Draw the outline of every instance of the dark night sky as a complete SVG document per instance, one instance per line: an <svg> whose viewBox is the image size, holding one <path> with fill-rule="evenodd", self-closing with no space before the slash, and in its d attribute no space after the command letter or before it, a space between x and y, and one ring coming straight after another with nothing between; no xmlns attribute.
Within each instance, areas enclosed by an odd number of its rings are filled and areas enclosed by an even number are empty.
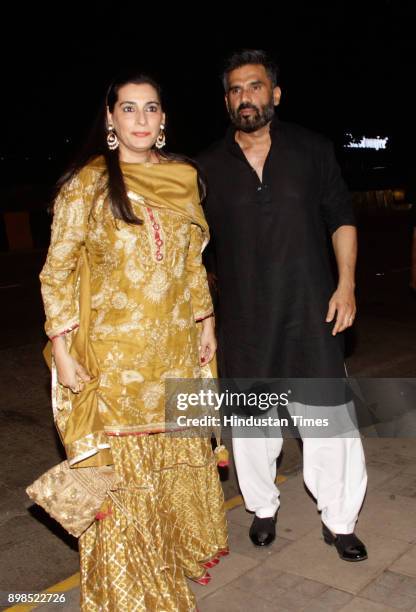
<svg viewBox="0 0 416 612"><path fill-rule="evenodd" d="M6 85L2 99L2 154L42 156L48 152L61 157L65 135L77 142L93 117L106 83L117 69L126 65L140 67L157 75L164 86L171 149L194 153L222 135L227 119L223 108L222 91L218 76L223 56L237 47L266 48L281 64L283 97L280 116L337 138L348 128L355 128L371 135L377 133L394 135L398 155L407 161L413 153L415 95L413 91L415 47L415 10L412 2L380 0L363 2L292 2L289 8L278 0L270 5L257 3L228 4L227 16L215 5L194 4L190 9L175 8L166 12L161 3L85 3L82 9L77 4L57 3L49 11L18 6L3 24L10 36L0 44Z"/></svg>

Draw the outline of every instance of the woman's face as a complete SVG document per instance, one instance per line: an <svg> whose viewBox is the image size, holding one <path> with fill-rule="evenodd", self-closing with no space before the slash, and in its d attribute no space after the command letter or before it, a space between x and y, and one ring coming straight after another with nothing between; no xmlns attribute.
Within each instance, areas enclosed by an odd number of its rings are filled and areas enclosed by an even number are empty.
<svg viewBox="0 0 416 612"><path fill-rule="evenodd" d="M143 161L143 157L153 146L160 132L160 125L165 123L165 118L157 92L150 84L135 84L131 83L121 87L118 92L118 98L112 113L108 110L107 114L108 124L114 126L119 142L120 160L129 162Z"/></svg>

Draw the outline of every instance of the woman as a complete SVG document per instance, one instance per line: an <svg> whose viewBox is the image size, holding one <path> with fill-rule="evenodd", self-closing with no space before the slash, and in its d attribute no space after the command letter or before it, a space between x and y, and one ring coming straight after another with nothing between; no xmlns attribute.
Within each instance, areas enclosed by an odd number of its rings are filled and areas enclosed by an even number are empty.
<svg viewBox="0 0 416 612"><path fill-rule="evenodd" d="M53 402L55 418L71 465L75 468L113 464L120 483L101 509L94 524L80 537L81 579L81 606L83 611L146 610L186 611L195 609L194 598L187 585L185 576L204 584L210 580L206 570L228 552L222 493L209 438L171 435L164 411L164 381L170 378L200 378L216 351L211 300L200 255L209 235L200 203L198 173L191 163L163 152L165 119L158 85L149 77L132 75L116 80L109 89L100 129L102 144L88 151L81 162L64 177L55 205L50 249L40 277L47 321L45 328L52 341L55 366L53 373Z"/></svg>

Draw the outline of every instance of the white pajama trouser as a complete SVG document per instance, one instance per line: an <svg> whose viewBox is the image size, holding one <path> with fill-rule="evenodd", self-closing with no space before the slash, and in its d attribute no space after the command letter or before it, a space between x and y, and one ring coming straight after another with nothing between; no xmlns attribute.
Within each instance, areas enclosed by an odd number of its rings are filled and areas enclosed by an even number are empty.
<svg viewBox="0 0 416 612"><path fill-rule="evenodd" d="M303 474L305 484L317 501L317 507L321 512L322 522L334 533L352 533L366 492L367 476L362 442L357 430L351 430L345 435L333 437L304 437L305 431L299 426L299 433L303 441ZM254 512L260 518L273 516L280 505L279 498L280 493L275 483L276 475L276 461L280 454L284 439L275 435L268 436L260 429L256 429L255 437L234 437L237 430L233 430L233 452L240 487L247 510ZM310 407L295 402L288 406L289 415L309 415L314 412L341 410L345 413L352 406L346 405L326 408Z"/></svg>

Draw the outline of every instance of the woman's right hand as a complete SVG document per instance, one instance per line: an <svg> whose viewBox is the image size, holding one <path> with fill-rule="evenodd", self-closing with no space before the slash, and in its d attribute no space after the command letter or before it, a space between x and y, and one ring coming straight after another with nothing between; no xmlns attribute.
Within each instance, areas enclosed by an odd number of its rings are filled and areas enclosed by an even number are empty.
<svg viewBox="0 0 416 612"><path fill-rule="evenodd" d="M64 337L58 337L52 341L53 343L53 354L57 370L58 382L65 387L69 388L74 393L79 393L83 389L85 382L87 382L91 379L84 367L80 364L68 353L65 342Z"/></svg>

